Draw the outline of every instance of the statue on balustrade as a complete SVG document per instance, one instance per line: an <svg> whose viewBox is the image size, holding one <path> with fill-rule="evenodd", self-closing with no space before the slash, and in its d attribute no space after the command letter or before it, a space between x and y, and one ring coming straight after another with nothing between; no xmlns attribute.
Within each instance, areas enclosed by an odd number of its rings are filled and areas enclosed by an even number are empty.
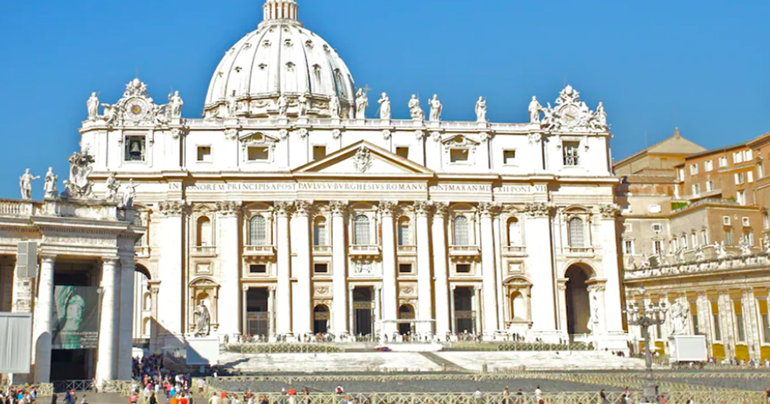
<svg viewBox="0 0 770 404"><path fill-rule="evenodd" d="M58 176L54 174L50 166L48 170L45 177L44 194L44 199L54 198L58 195L57 186Z"/></svg>
<svg viewBox="0 0 770 404"><path fill-rule="evenodd" d="M428 100L428 103L430 107L430 114L429 121L440 121L443 107L441 103L436 94L434 94L433 98Z"/></svg>
<svg viewBox="0 0 770 404"><path fill-rule="evenodd" d="M39 176L35 176L31 174L29 169L27 168L24 174L20 178L20 184L22 199L27 200L31 199L32 185L32 181L36 180L40 178Z"/></svg>
<svg viewBox="0 0 770 404"><path fill-rule="evenodd" d="M100 103L96 92L92 92L91 97L87 100L88 118L90 120L96 120L98 117Z"/></svg>
<svg viewBox="0 0 770 404"><path fill-rule="evenodd" d="M380 119L385 120L391 120L391 102L387 94L383 92L380 99L378 102L380 105L379 111Z"/></svg>
<svg viewBox="0 0 770 404"><path fill-rule="evenodd" d="M479 99L476 104L475 110L477 117L477 122L487 122L487 117L486 119L487 111L487 106L486 101L483 97L479 97Z"/></svg>

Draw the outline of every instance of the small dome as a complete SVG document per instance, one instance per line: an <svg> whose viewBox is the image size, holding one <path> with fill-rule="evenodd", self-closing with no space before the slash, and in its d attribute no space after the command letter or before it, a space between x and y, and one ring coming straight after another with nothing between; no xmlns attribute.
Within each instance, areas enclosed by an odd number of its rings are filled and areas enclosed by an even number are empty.
<svg viewBox="0 0 770 404"><path fill-rule="evenodd" d="M288 115L297 115L298 99L303 95L308 100L306 112L309 116L330 117L329 102L335 94L339 98L343 117L354 106L355 86L353 78L344 62L333 48L319 36L304 27L298 19L298 4L293 0L267 0L264 6L264 21L260 23L257 30L248 34L227 51L216 70L209 86L204 109L204 117L252 116L257 117L278 114L275 105L282 94L288 103Z"/></svg>

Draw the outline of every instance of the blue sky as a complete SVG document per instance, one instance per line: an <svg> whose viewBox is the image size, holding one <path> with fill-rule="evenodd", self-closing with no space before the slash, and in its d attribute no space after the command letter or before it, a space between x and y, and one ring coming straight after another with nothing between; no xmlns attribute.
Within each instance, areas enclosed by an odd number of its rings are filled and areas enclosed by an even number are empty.
<svg viewBox="0 0 770 404"><path fill-rule="evenodd" d="M593 109L598 101L604 101L614 136L611 147L617 160L671 135L677 125L684 136L710 148L745 140L770 131L770 23L770 1L643 1L391 0L300 0L300 17L307 26L326 39L345 59L359 85L390 93L396 119L408 117L407 101L412 92L424 99L437 92L444 103L444 120L472 120L474 102L480 94L488 99L490 121L526 121L527 105L533 94L543 103L554 100L565 83L574 85ZM164 100L171 89L179 90L185 101L183 116L199 118L210 78L224 52L260 22L262 0L153 0L113 1L7 0L0 15L0 78L0 133L5 151L0 168L0 197L19 198L18 178L26 167L41 176L50 164L63 180L68 169L66 158L78 147L80 122L86 117L85 102L92 91L99 91L103 102L114 103L137 71L155 100ZM34 197L42 198L42 181L35 182Z"/></svg>

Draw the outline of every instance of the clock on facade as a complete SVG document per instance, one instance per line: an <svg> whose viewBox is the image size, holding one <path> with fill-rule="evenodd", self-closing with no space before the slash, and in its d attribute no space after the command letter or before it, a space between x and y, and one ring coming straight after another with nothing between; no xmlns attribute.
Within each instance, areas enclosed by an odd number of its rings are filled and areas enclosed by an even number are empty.
<svg viewBox="0 0 770 404"><path fill-rule="evenodd" d="M131 119L141 119L145 115L147 108L144 101L138 99L129 100L126 104L126 110L128 114Z"/></svg>
<svg viewBox="0 0 770 404"><path fill-rule="evenodd" d="M560 114L562 121L565 125L570 127L575 126L578 122L580 111L578 107L574 105L568 105L561 109Z"/></svg>

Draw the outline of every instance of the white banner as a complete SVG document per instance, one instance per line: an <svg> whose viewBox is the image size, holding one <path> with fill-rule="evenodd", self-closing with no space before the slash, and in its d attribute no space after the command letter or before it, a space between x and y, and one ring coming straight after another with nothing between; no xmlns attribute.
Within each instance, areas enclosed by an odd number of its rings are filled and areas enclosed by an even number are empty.
<svg viewBox="0 0 770 404"><path fill-rule="evenodd" d="M30 314L8 313L0 313L0 373L8 373L29 374L31 365L32 329L32 319Z"/></svg>

